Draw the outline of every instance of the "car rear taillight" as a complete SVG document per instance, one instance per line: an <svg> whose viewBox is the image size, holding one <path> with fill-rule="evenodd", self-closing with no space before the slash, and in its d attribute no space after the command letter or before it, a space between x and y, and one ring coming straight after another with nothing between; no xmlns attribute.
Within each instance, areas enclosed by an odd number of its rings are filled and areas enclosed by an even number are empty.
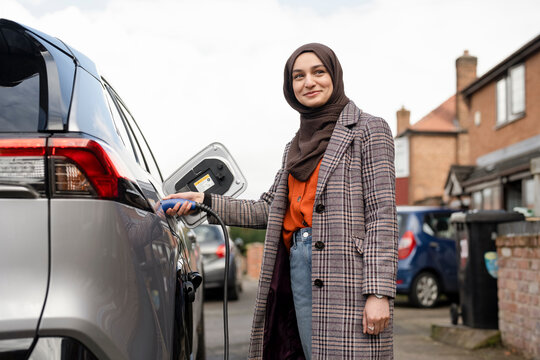
<svg viewBox="0 0 540 360"><path fill-rule="evenodd" d="M133 184L126 167L113 150L106 145L90 139L80 138L50 138L48 139L0 139L0 182L30 186L42 196L46 196L45 180L48 176L49 181L50 197L89 197L105 199L119 199L119 184Z"/></svg>
<svg viewBox="0 0 540 360"><path fill-rule="evenodd" d="M49 141L47 153L51 162L52 178L52 187L54 195L81 195L94 196L104 199L114 199L118 197L118 180L124 177L120 172L120 161L114 162L111 149L105 151L104 146L92 140L80 138L54 138Z"/></svg>
<svg viewBox="0 0 540 360"><path fill-rule="evenodd" d="M46 176L46 168L45 164L46 140L42 138L34 139L0 139L0 183L19 185L30 188L38 193L38 195L45 196L46 192L46 184L45 180Z"/></svg>
<svg viewBox="0 0 540 360"><path fill-rule="evenodd" d="M220 244L216 250L216 256L219 258L224 258L226 254L226 250L224 242L223 244Z"/></svg>
<svg viewBox="0 0 540 360"><path fill-rule="evenodd" d="M406 231L400 239L399 241L398 248L398 258L399 260L407 258L412 252L416 246L416 241L414 235L411 231Z"/></svg>

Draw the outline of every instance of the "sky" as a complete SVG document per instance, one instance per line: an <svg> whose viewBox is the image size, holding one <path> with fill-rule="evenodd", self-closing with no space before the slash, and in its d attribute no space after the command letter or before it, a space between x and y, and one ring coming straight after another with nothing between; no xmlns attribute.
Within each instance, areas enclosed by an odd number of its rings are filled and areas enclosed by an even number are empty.
<svg viewBox="0 0 540 360"><path fill-rule="evenodd" d="M122 97L142 129L166 178L201 149L213 142L222 142L236 159L248 182L243 198L257 198L270 187L280 166L284 146L294 135L299 125L299 114L289 107L283 96L283 68L288 57L300 45L311 42L325 43L335 51L343 67L346 94L364 111L385 118L395 135L397 110L404 106L411 111L411 123L417 121L455 93L455 60L466 50L478 58L478 76L482 75L540 33L540 0L211 0L0 0L0 17L14 20L59 38L93 60L101 73Z"/></svg>

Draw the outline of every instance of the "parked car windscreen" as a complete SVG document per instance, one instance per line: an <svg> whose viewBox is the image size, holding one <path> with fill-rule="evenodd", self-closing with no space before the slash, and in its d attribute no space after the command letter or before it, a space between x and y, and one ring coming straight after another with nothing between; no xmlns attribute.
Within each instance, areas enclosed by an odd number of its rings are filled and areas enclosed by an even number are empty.
<svg viewBox="0 0 540 360"><path fill-rule="evenodd" d="M423 231L430 235L439 238L454 239L454 229L450 223L450 217L451 213L443 212L439 213L434 212L424 215Z"/></svg>
<svg viewBox="0 0 540 360"><path fill-rule="evenodd" d="M221 229L217 227L211 226L206 226L202 225L194 229L194 230L197 235L197 240L201 245L204 244L204 245L219 244L223 242L223 237L221 233Z"/></svg>

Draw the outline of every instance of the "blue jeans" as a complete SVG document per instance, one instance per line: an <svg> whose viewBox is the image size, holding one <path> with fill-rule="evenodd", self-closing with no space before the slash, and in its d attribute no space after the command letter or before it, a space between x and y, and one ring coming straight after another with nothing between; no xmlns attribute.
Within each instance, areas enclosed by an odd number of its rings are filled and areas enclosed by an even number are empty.
<svg viewBox="0 0 540 360"><path fill-rule="evenodd" d="M297 231L293 234L292 245L290 251L290 260L291 284L296 315L298 328L303 349L306 360L311 360L311 354L312 316L312 295L311 272L311 260L312 228L304 228Z"/></svg>

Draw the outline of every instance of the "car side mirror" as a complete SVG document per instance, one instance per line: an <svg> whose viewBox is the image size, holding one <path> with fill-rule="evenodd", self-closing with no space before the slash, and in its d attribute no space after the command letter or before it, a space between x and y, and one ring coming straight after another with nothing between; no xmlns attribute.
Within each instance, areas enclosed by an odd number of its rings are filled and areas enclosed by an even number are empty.
<svg viewBox="0 0 540 360"><path fill-rule="evenodd" d="M223 144L215 142L206 147L189 160L164 181L163 186L163 190L166 195L181 192L191 191L212 194L217 194L234 197L239 196L247 187L247 182L236 162L230 153ZM188 227L193 228L199 225L206 220L206 213L202 212L195 214L181 217Z"/></svg>

